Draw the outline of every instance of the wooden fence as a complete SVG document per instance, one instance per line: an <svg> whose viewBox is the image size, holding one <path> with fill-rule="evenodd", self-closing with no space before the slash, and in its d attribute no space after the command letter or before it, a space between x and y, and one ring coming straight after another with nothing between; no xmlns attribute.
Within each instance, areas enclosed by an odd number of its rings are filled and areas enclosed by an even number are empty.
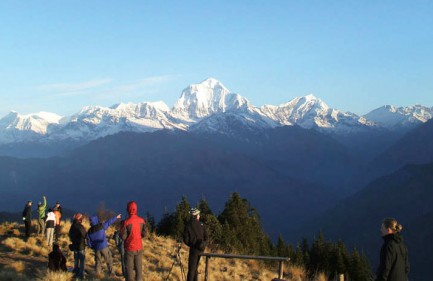
<svg viewBox="0 0 433 281"><path fill-rule="evenodd" d="M208 271L209 259L212 258L236 259L240 259L259 260L266 260L277 261L279 262L278 273L278 277L279 279L283 278L283 262L287 262L291 259L287 257L280 257L258 256L241 255L225 254L203 253L199 254L204 257L206 257L205 270L205 281L208 281Z"/></svg>

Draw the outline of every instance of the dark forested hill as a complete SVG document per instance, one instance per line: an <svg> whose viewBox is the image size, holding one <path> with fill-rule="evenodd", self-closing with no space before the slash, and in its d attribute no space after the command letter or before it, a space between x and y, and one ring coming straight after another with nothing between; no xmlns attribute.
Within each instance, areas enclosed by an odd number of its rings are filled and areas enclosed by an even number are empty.
<svg viewBox="0 0 433 281"><path fill-rule="evenodd" d="M223 135L213 134L204 135L172 131L161 131L153 133L123 133L99 139L75 150L64 156L44 159L20 159L5 157L0 158L0 188L3 195L0 199L1 206L10 211L20 207L29 199L46 195L49 201L53 202L58 200L71 209L95 211L100 202L105 202L105 207L116 210L123 210L127 201L136 199L141 207L159 217L163 212L165 207L172 209L180 196L185 195L191 202L198 201L203 195L215 204L214 209L218 211L230 193L236 191L253 203L262 215L265 228L273 235L287 232L298 224L332 206L339 198L336 194L337 187L330 184L341 169L345 169L344 177L352 172L352 163L343 147L330 138L311 130L307 130L296 127L285 127L262 132L259 137L235 139Z"/></svg>
<svg viewBox="0 0 433 281"><path fill-rule="evenodd" d="M427 280L419 277L430 276L429 269L426 265L433 264L433 257L431 257L433 232L433 163L422 165L408 165L394 173L376 180L358 193L343 201L320 217L312 221L299 232L298 236L316 234L321 228L325 235L334 239L340 239L365 251L372 261L372 265L377 265L380 246L382 242L379 231L382 220L386 217L395 217L404 227L403 233L409 246L410 258L413 264L412 268L414 280Z"/></svg>

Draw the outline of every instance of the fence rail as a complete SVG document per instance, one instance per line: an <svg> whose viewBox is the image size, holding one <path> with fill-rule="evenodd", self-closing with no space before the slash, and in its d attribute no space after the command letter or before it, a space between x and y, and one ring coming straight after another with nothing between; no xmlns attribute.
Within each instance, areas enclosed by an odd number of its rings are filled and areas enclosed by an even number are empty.
<svg viewBox="0 0 433 281"><path fill-rule="evenodd" d="M208 271L209 259L212 258L236 259L260 260L264 260L277 261L279 262L278 277L279 279L283 278L283 262L287 262L291 259L287 257L279 257L259 256L243 255L225 254L205 253L201 253L200 256L206 257L205 270L205 281L208 281Z"/></svg>

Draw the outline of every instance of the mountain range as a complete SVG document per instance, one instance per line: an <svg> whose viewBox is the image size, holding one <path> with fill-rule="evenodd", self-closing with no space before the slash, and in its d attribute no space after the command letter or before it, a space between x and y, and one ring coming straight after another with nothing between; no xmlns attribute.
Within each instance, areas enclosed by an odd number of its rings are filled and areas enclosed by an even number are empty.
<svg viewBox="0 0 433 281"><path fill-rule="evenodd" d="M193 84L183 90L179 99L171 109L164 102L122 103L109 107L95 106L87 106L74 115L63 117L53 113L42 112L34 114L22 115L16 112L11 112L0 120L0 145L34 142L45 143L57 143L67 141L78 143L83 143L123 131L142 132L150 132L165 129L221 131L220 114L228 114L242 122L246 123L252 130L296 125L308 129L316 129L326 133L344 135L374 129L384 129L394 131L405 131L432 118L433 114L433 108L417 105L406 107L383 106L363 116L331 108L320 99L312 95L296 98L286 103L277 106L269 105L258 107L253 106L247 99L235 93L231 93L222 83L215 79L209 78L198 84Z"/></svg>

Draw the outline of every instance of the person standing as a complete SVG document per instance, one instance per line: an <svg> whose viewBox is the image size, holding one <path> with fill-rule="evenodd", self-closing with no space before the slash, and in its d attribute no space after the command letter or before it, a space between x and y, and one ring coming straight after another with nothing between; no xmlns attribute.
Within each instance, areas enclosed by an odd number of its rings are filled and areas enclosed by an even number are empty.
<svg viewBox="0 0 433 281"><path fill-rule="evenodd" d="M22 214L23 219L25 226L25 237L28 238L30 237L31 227L32 221L31 223L32 217L32 212L31 208L32 204L32 201L28 200L26 204Z"/></svg>
<svg viewBox="0 0 433 281"><path fill-rule="evenodd" d="M46 239L49 247L50 245L50 248L53 244L54 234L54 229L56 221L56 218L54 212L51 210L53 209L49 209L47 214L46 223Z"/></svg>
<svg viewBox="0 0 433 281"><path fill-rule="evenodd" d="M126 281L142 281L142 265L143 251L142 238L146 236L146 223L144 219L137 215L137 206L136 202L132 201L127 204L127 211L129 216L124 222L122 228L121 226L120 234L124 242L125 257L126 277ZM135 279L134 276L134 270L135 272Z"/></svg>
<svg viewBox="0 0 433 281"><path fill-rule="evenodd" d="M45 215L46 209L46 198L47 197L43 196L43 204L42 202L38 202L38 218L37 233L38 235L42 235L43 236L45 232L45 221L46 213Z"/></svg>
<svg viewBox="0 0 433 281"><path fill-rule="evenodd" d="M121 218L120 214L116 216L109 219L103 223L100 223L97 216L91 216L90 221L91 226L87 233L87 242L88 246L94 250L95 254L95 260L96 274L99 275L101 274L102 255L103 256L107 264L109 275L113 275L112 261L112 257L111 252L108 247L108 242L105 231L107 230L109 226L113 224L116 220Z"/></svg>
<svg viewBox="0 0 433 281"><path fill-rule="evenodd" d="M76 278L82 279L84 278L85 256L85 245L86 231L82 224L83 216L81 213L74 214L73 223L70 228L69 233L69 237L71 241L70 250L72 250L74 254L74 267L73 272Z"/></svg>
<svg viewBox="0 0 433 281"><path fill-rule="evenodd" d="M199 254L204 251L208 240L208 236L206 228L202 222L200 222L200 211L196 208L190 208L191 219L184 229L184 243L190 247L188 262L188 268L187 281L198 281L198 266L200 258Z"/></svg>
<svg viewBox="0 0 433 281"><path fill-rule="evenodd" d="M121 221L119 228L114 232L113 238L115 242L115 244L119 252L120 256L122 271L122 276L126 277L125 257L125 255L124 242L120 234L120 231L123 226L124 222L125 221Z"/></svg>
<svg viewBox="0 0 433 281"><path fill-rule="evenodd" d="M384 219L380 229L384 242L381 248L380 255L380 263L378 268L376 281L407 281L408 277L409 269L408 252L407 248L400 233L403 229L402 225L398 223L396 219L391 218Z"/></svg>
<svg viewBox="0 0 433 281"><path fill-rule="evenodd" d="M53 208L53 212L54 212L56 218L55 229L55 240L58 241L60 235L61 227L61 221L62 213L62 208L59 202L56 202L56 204Z"/></svg>

